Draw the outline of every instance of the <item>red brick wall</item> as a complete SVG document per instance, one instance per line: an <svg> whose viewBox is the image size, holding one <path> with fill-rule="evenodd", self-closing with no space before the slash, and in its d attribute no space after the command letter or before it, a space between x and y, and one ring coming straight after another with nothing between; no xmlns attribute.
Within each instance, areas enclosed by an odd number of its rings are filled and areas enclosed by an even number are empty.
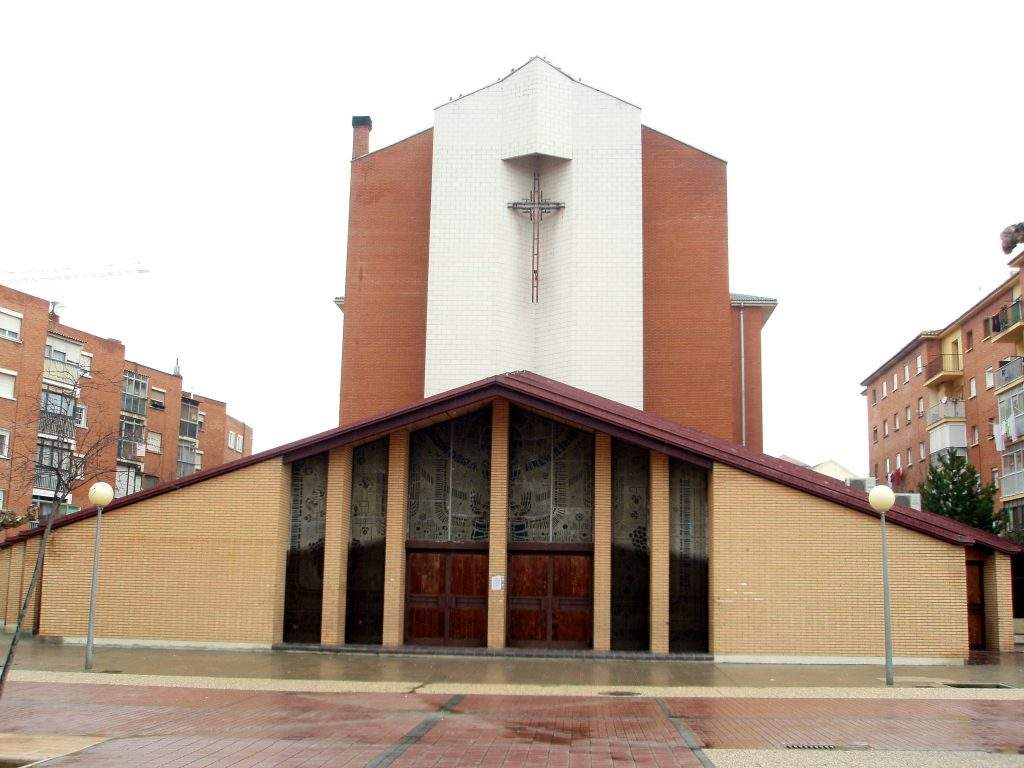
<svg viewBox="0 0 1024 768"><path fill-rule="evenodd" d="M723 438L738 439L737 398L737 364L733 349L733 330L729 292L725 162L643 126L642 133L644 289L644 409Z"/></svg>
<svg viewBox="0 0 1024 768"><path fill-rule="evenodd" d="M347 424L423 398L432 149L432 129L352 162L345 300L340 423Z"/></svg>
<svg viewBox="0 0 1024 768"><path fill-rule="evenodd" d="M745 344L744 352L746 359L745 373L746 385L746 446L758 451L763 451L762 404L761 338L761 332L766 321L767 308L757 306L744 306L743 311ZM742 390L740 376L740 308L734 306L731 310L732 358L735 362L735 378L733 392L735 406L733 415L734 421L733 439L738 442L742 442Z"/></svg>

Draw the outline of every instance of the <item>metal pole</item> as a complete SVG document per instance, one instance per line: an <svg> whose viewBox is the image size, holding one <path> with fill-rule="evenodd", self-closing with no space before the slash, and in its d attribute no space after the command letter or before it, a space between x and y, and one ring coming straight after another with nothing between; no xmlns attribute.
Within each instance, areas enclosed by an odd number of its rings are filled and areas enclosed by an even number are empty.
<svg viewBox="0 0 1024 768"><path fill-rule="evenodd" d="M894 686L893 651L889 578L887 536L885 511L880 515L881 525L882 563L883 597L884 627L886 685L890 687Z"/></svg>
<svg viewBox="0 0 1024 768"><path fill-rule="evenodd" d="M85 655L85 671L92 670L94 657L94 642L96 601L98 581L98 571L100 551L102 512L104 508L98 506L97 511L94 544L93 563L87 635Z"/></svg>

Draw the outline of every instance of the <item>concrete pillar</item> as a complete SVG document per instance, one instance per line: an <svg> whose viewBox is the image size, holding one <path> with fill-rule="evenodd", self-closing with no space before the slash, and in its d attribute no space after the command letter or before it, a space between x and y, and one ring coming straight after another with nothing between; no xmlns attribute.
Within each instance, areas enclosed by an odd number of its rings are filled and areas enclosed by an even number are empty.
<svg viewBox="0 0 1024 768"><path fill-rule="evenodd" d="M489 648L504 648L506 644L506 597L508 588L507 575L508 509L508 463L509 401L499 399L493 402L492 413L489 542L489 575L487 620L488 630L487 643ZM494 590L490 588L497 576L502 582L501 590Z"/></svg>
<svg viewBox="0 0 1024 768"><path fill-rule="evenodd" d="M594 575L593 592L593 649L599 651L611 650L611 568L612 547L611 543L612 521L611 437L603 433L595 433L594 541L593 566Z"/></svg>
<svg viewBox="0 0 1024 768"><path fill-rule="evenodd" d="M404 620L407 508L409 457L409 431L398 430L389 434L389 443L385 546L385 578L383 608L383 633L382 641L384 646L401 646L404 642Z"/></svg>
<svg viewBox="0 0 1024 768"><path fill-rule="evenodd" d="M352 466L352 446L344 446L330 450L326 485L325 538L321 643L335 645L344 643L347 587L347 557L350 538Z"/></svg>
<svg viewBox="0 0 1024 768"><path fill-rule="evenodd" d="M650 649L652 653L667 653L669 649L669 489L669 457L652 449L650 453L650 517L649 524L650 566Z"/></svg>

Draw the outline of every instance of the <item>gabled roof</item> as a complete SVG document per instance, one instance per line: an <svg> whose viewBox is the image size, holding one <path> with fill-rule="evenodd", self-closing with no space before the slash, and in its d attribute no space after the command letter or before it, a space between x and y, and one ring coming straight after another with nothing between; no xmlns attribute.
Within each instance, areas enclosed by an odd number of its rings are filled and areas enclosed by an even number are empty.
<svg viewBox="0 0 1024 768"><path fill-rule="evenodd" d="M526 371L495 375L344 427L340 427L114 501L105 511L114 510L273 458L289 462L315 455L336 447L363 442L430 419L436 419L501 396L516 405L532 409L704 467L719 463L788 486L878 519L867 501L867 494L807 468L769 456L654 415ZM891 523L958 545L981 545L1001 552L1014 553L1024 549L1010 541L939 515L897 506L886 517ZM88 509L54 522L54 529L92 516L96 511ZM38 529L8 541L18 541L39 533Z"/></svg>

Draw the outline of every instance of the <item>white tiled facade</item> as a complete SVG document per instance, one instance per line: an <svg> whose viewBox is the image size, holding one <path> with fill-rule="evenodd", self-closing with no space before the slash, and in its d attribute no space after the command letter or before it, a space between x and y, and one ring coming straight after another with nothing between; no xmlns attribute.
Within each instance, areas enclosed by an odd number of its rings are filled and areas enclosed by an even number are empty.
<svg viewBox="0 0 1024 768"><path fill-rule="evenodd" d="M425 392L427 396L503 371L527 369L636 407L643 407L643 340L642 199L640 109L570 79L545 61L535 58L506 79L437 109L434 127L427 312ZM538 168L545 197L566 203L564 209L546 216L541 226L539 303L531 303L531 225L527 215L506 208L509 202L528 197Z"/></svg>

